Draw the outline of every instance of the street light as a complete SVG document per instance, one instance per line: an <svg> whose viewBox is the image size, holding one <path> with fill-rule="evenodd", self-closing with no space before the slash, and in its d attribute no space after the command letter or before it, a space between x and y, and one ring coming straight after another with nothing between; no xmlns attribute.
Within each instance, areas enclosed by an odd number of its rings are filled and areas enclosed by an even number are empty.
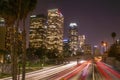
<svg viewBox="0 0 120 80"><path fill-rule="evenodd" d="M103 49L102 53L103 51L103 53L107 51L107 49L108 43L105 41L101 41L101 45Z"/></svg>

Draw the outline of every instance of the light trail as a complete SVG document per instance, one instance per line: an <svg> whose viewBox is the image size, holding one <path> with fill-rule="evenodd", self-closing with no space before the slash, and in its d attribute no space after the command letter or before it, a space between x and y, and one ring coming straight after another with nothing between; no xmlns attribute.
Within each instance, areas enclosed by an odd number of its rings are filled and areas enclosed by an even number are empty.
<svg viewBox="0 0 120 80"><path fill-rule="evenodd" d="M87 65L91 63L88 63L91 61L86 61L88 62L85 62L82 64L77 68L70 72L66 74L60 78L56 79L57 80L68 80L80 72L84 70L85 67L86 69L86 65L88 67Z"/></svg>
<svg viewBox="0 0 120 80"><path fill-rule="evenodd" d="M112 79L101 67L101 65L97 62L96 61L96 65L99 71L105 78L105 80L112 80ZM103 67L103 66L102 65L102 67Z"/></svg>
<svg viewBox="0 0 120 80"><path fill-rule="evenodd" d="M43 78L46 77L50 76L65 70L72 67L76 65L76 61L72 61L72 62L69 63L71 64L68 64L60 66L50 69L44 70L40 70L32 72L26 74L26 78L24 79L29 80L38 80ZM2 80L12 80L12 77L7 78L1 79ZM20 78L21 80L21 77Z"/></svg>
<svg viewBox="0 0 120 80"><path fill-rule="evenodd" d="M101 62L98 63L101 65L114 75L120 79L120 74L114 70L110 67L107 66Z"/></svg>
<svg viewBox="0 0 120 80"><path fill-rule="evenodd" d="M61 76L64 76L62 75L66 74L71 71L78 67L78 65L74 66L65 70L58 73L45 78L39 80L55 80Z"/></svg>
<svg viewBox="0 0 120 80"><path fill-rule="evenodd" d="M91 63L88 63L86 67L84 68L80 77L79 76L79 80L85 80L86 76L87 78L88 73L88 69Z"/></svg>

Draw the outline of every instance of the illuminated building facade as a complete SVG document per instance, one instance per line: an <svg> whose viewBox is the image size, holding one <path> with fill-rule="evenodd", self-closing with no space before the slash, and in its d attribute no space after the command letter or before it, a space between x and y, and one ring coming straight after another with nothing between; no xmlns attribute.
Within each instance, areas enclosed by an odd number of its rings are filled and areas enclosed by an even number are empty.
<svg viewBox="0 0 120 80"><path fill-rule="evenodd" d="M36 48L38 48L42 46L40 45L45 45L46 47L46 31L47 27L46 25L47 17L45 15L39 14L41 15L33 15L29 18L31 18L30 21L30 26L29 39L29 47Z"/></svg>
<svg viewBox="0 0 120 80"><path fill-rule="evenodd" d="M63 45L64 49L62 50L66 51L69 51L69 40L68 39L64 39L63 41Z"/></svg>
<svg viewBox="0 0 120 80"><path fill-rule="evenodd" d="M90 44L84 44L82 47L83 53L86 55L91 55L92 53L92 48Z"/></svg>
<svg viewBox="0 0 120 80"><path fill-rule="evenodd" d="M0 50L5 50L5 37L6 31L5 22L3 18L0 18ZM3 56L0 52L0 62L3 62Z"/></svg>
<svg viewBox="0 0 120 80"><path fill-rule="evenodd" d="M85 35L79 35L78 38L78 43L80 49L85 43Z"/></svg>
<svg viewBox="0 0 120 80"><path fill-rule="evenodd" d="M100 55L100 50L99 46L95 45L94 44L93 51L93 55L96 56Z"/></svg>
<svg viewBox="0 0 120 80"><path fill-rule="evenodd" d="M78 48L78 31L77 24L75 23L70 23L69 27L70 25L69 30L69 40L70 50L74 53L72 54L76 54L76 52Z"/></svg>
<svg viewBox="0 0 120 80"><path fill-rule="evenodd" d="M63 28L64 20L64 18L61 12L57 9L52 9L48 10L48 20L47 24L48 22L47 35L47 40L46 38L47 42L47 48L50 49L58 49L60 53L62 50L63 52L63 30L64 26Z"/></svg>

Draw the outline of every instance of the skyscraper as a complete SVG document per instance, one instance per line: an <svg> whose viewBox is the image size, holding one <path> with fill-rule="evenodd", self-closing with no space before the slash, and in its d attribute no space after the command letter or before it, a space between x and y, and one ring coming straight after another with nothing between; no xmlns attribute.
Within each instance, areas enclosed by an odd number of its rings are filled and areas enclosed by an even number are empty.
<svg viewBox="0 0 120 80"><path fill-rule="evenodd" d="M74 53L72 54L76 54L76 52L78 48L78 32L77 23L70 23L69 27L70 25L69 30L69 40L70 50Z"/></svg>
<svg viewBox="0 0 120 80"><path fill-rule="evenodd" d="M48 10L48 21L47 36L47 40L46 38L47 42L47 48L50 49L58 49L60 53L63 49L63 30L64 26L63 28L64 24L63 26L64 22L64 18L61 12L57 9L52 9Z"/></svg>
<svg viewBox="0 0 120 80"><path fill-rule="evenodd" d="M82 47L83 53L86 55L91 55L92 53L92 49L91 44L84 44Z"/></svg>
<svg viewBox="0 0 120 80"><path fill-rule="evenodd" d="M46 45L46 32L47 26L46 25L47 17L45 15L41 14L39 15L33 15L29 18L31 18L30 21L30 26L29 39L29 46L33 48L37 48L41 47L41 45L47 46Z"/></svg>
<svg viewBox="0 0 120 80"><path fill-rule="evenodd" d="M80 49L85 43L85 35L79 35L78 38L78 43Z"/></svg>

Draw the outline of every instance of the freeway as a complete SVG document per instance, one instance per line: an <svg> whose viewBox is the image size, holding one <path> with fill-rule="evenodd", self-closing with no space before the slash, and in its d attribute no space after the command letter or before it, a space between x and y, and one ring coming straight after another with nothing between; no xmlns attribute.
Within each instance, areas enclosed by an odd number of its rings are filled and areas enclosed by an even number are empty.
<svg viewBox="0 0 120 80"><path fill-rule="evenodd" d="M71 61L70 64L63 65L52 68L44 70L42 70L31 72L26 74L26 80L37 80L42 79L46 77L51 76L65 70L70 68L76 65L77 64L76 61ZM0 79L1 80L12 80L12 78L11 77L7 77L9 78ZM21 77L20 76L20 78L21 78Z"/></svg>
<svg viewBox="0 0 120 80"><path fill-rule="evenodd" d="M76 66L77 67L73 67L70 69L66 70L62 72L52 76L52 79L51 76L43 79L41 80L120 80L120 74L116 71L114 70L110 67L101 62L96 62L96 64L92 63L91 61L87 61L87 62L81 64Z"/></svg>
<svg viewBox="0 0 120 80"><path fill-rule="evenodd" d="M106 63L99 62L93 63L90 59L89 61L85 61L81 63L77 64L77 62L75 61L68 63L70 64L62 65L46 69L36 71L32 72L26 74L26 80L120 80L120 73L119 73L112 68L105 64ZM0 80L12 80L11 77L9 78L5 78Z"/></svg>
<svg viewBox="0 0 120 80"><path fill-rule="evenodd" d="M82 74L82 76L86 75L87 74L87 70L91 64L90 61L85 61L87 62L84 62L75 66L72 67L60 72L44 78L42 79L38 79L41 80L77 80L77 78L82 78L78 75L81 74ZM76 77L76 75L77 75L77 76Z"/></svg>
<svg viewBox="0 0 120 80"><path fill-rule="evenodd" d="M110 67L101 62L97 62L96 64L99 70L99 72L106 78L103 80L120 80L120 73L118 73L118 72L114 70Z"/></svg>

